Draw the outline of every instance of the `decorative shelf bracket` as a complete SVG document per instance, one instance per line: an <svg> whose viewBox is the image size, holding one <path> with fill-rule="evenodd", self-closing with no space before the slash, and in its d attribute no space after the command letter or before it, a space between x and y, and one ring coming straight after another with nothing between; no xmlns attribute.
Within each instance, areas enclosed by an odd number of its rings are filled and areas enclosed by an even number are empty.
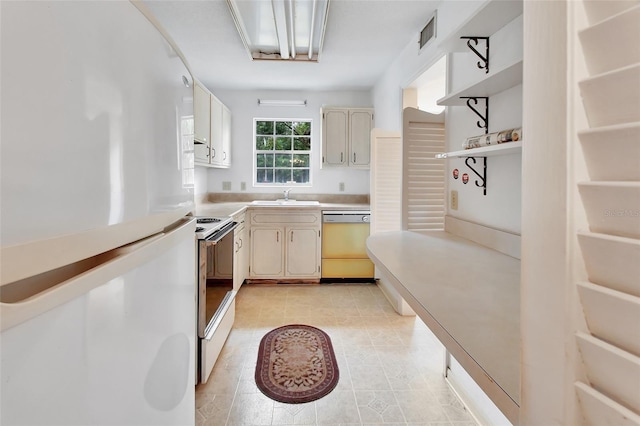
<svg viewBox="0 0 640 426"><path fill-rule="evenodd" d="M479 179L480 180L476 179L475 183L477 187L483 188L483 195L487 196L486 195L486 187L487 165L487 157L478 157L483 159L483 167L482 174L478 173L474 167L472 166L476 164L476 157L468 157L465 159L465 163L470 170L474 172ZM470 160L473 160L473 165L469 164Z"/></svg>
<svg viewBox="0 0 640 426"><path fill-rule="evenodd" d="M478 68L485 70L485 74L489 72L489 37L476 37L464 36L460 39L467 39L467 45L471 51L475 53L480 59L477 63ZM476 47L479 43L479 40L485 40L485 51L484 55L477 50Z"/></svg>
<svg viewBox="0 0 640 426"><path fill-rule="evenodd" d="M489 97L459 97L462 99L467 99L466 104L481 120L476 123L478 127L484 129L484 133L488 134L489 107ZM483 99L485 108L484 115L473 106L478 105L478 99ZM470 103L473 102L473 105Z"/></svg>

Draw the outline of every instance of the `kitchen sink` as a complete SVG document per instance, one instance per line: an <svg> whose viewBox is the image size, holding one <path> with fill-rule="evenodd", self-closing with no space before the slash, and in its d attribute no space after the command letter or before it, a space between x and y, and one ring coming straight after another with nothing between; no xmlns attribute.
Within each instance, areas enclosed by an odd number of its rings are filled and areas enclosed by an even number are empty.
<svg viewBox="0 0 640 426"><path fill-rule="evenodd" d="M279 199L277 200L256 200L251 203L251 205L270 206L316 206L320 204L319 201L295 200L290 199L290 200Z"/></svg>

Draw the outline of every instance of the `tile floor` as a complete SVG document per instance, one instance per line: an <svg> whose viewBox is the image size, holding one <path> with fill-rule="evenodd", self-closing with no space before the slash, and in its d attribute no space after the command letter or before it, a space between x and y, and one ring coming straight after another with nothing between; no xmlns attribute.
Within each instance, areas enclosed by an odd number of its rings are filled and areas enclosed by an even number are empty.
<svg viewBox="0 0 640 426"><path fill-rule="evenodd" d="M208 382L196 387L196 425L376 425L383 424L406 425L469 426L477 425L442 377L443 347L419 318L398 316L375 284L333 285L244 285L237 295L235 324ZM306 404L284 404L269 399L257 389L254 379L258 345L264 334L276 327L295 323L308 324L322 329L331 337L338 362L340 379L336 388L324 398Z"/></svg>

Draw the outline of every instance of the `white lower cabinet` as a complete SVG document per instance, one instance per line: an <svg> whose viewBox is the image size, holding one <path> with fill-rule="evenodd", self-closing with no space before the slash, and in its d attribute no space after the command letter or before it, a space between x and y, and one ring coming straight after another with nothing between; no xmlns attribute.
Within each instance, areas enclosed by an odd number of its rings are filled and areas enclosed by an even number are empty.
<svg viewBox="0 0 640 426"><path fill-rule="evenodd" d="M251 265L250 276L258 278L265 278L280 277L285 275L284 268L284 249L283 237L284 231L282 227L260 227L251 229Z"/></svg>
<svg viewBox="0 0 640 426"><path fill-rule="evenodd" d="M305 277L315 277L320 275L320 264L318 260L320 253L320 240L319 231L313 228L294 227L296 228L286 228L286 276Z"/></svg>
<svg viewBox="0 0 640 426"><path fill-rule="evenodd" d="M234 232L234 244L233 275L233 289L237 291L248 276L249 262L249 249L248 242L249 244L248 231L245 225L244 213L241 218L235 218L233 219L239 223L239 225Z"/></svg>
<svg viewBox="0 0 640 426"><path fill-rule="evenodd" d="M264 209L264 211L255 211L251 213L251 252L249 277L256 279L311 279L320 278L321 244L320 235L321 219L319 211L285 212Z"/></svg>

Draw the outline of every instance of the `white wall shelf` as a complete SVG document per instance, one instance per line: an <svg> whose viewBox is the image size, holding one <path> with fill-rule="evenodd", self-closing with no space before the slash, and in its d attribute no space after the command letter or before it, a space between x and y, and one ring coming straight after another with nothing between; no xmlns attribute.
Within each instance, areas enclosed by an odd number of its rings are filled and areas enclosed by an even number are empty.
<svg viewBox="0 0 640 426"><path fill-rule="evenodd" d="M479 157L495 156L512 154L522 149L522 141L518 141L514 142L506 142L501 144L463 150L443 153L435 155L435 158L444 159L450 158Z"/></svg>
<svg viewBox="0 0 640 426"><path fill-rule="evenodd" d="M466 40L459 39L466 36L489 37L501 28L523 13L523 1L516 1L488 0L479 10L446 37L439 44L440 49L450 52L453 52L468 51Z"/></svg>
<svg viewBox="0 0 640 426"><path fill-rule="evenodd" d="M489 73L485 78L462 89L446 96L437 101L437 104L443 106L462 106L466 104L467 100L460 97L489 97L522 83L523 60L519 60L495 72Z"/></svg>

